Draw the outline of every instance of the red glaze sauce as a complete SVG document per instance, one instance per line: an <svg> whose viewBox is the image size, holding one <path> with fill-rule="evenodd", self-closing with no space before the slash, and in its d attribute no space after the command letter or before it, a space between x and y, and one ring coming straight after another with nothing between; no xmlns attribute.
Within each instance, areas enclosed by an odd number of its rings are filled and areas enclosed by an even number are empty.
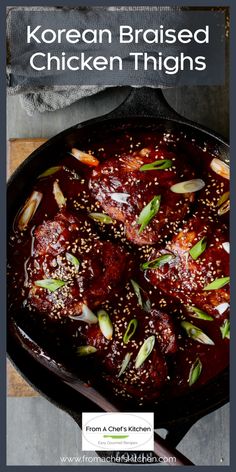
<svg viewBox="0 0 236 472"><path fill-rule="evenodd" d="M228 285L216 290L204 291L204 287L216 279L229 276L229 257L222 244L229 241L228 226L228 213L219 216L217 202L229 188L229 181L212 170L210 166L213 156L182 135L135 132L131 134L120 133L113 139L100 142L83 151L92 153L101 163L95 167L89 167L68 154L58 162L59 169L51 175L37 179L29 191L36 190L43 194L42 200L27 228L21 232L17 227L18 216L9 237L8 286L10 311L17 324L57 361L63 363L92 384L108 386L119 398L137 398L140 405L147 400L180 395L205 384L227 367L229 343L228 337L223 338L221 329L225 320L229 318L229 300ZM84 302L96 315L101 308L108 313L113 327L112 339L106 339L98 323L90 324L70 317L80 316ZM141 232L137 221L141 211L155 195L161 195L160 209ZM177 194L169 190L173 184L192 179L203 179L205 187L195 193ZM214 344L204 344L188 337L182 324L185 320L202 330ZM155 336L155 344L150 354L139 367L135 366L137 355L145 339ZM173 260L155 269L142 270L141 265L164 254L174 254ZM46 278L62 280L66 283L54 292L35 286L35 282ZM208 240L206 248L195 262L189 254L189 249L204 237ZM164 159L172 161L168 169L139 171L140 166ZM203 366L201 372L193 386L189 385L190 369L198 358ZM53 193L53 185L56 180L66 200L64 207L59 209ZM95 221L88 216L91 212L108 214L113 221L105 224ZM134 318L137 322L136 330L127 345L123 339L129 323ZM188 306L196 306L213 319L205 320L194 318ZM93 346L95 353L82 357L78 356L78 346ZM128 353L130 360L124 372L120 374L122 363ZM68 253L78 259L78 267L66 259ZM138 297L131 279L141 288Z"/></svg>

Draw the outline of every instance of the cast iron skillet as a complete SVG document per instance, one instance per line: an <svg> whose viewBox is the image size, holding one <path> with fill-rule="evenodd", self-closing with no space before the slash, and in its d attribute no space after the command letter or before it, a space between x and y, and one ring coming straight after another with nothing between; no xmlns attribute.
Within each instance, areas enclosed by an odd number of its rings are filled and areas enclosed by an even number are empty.
<svg viewBox="0 0 236 472"><path fill-rule="evenodd" d="M229 159L229 147L224 140L213 132L180 116L169 106L159 89L144 88L131 89L127 98L116 110L106 115L74 126L62 132L48 141L35 151L19 166L10 179L8 185L8 223L11 228L14 216L27 197L29 184L42 172L49 167L55 165L63 154L75 146L86 149L89 141L96 142L97 137L110 136L117 130L136 130L140 129L182 131L192 138L201 146L207 145L209 150L222 160ZM84 386L83 382L74 378L72 374L47 356L47 354L21 331L11 318L11 313L8 313L8 354L11 360L27 380L42 394L49 400L67 412L81 425L81 411L125 411L128 407L113 398L113 405L104 394ZM157 405L149 405L148 411L155 411L155 428L164 428L168 431L166 439L171 446L175 447L196 420L225 404L228 400L228 370L225 370L208 384L193 392L162 405L160 409Z"/></svg>

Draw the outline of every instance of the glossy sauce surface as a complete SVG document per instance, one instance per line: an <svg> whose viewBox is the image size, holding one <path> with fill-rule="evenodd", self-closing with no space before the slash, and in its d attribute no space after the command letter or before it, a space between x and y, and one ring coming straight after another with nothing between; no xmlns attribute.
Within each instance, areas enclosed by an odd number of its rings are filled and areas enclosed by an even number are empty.
<svg viewBox="0 0 236 472"><path fill-rule="evenodd" d="M115 220L110 225L91 221L92 228L90 238L91 255L96 259L96 240L118 244L127 255L127 267L118 283L109 295L108 299L103 300L92 310L106 309L113 323L113 344L106 339L96 341L98 325L91 325L68 317L49 309L50 312L39 312L30 302L27 280L29 276L30 259L33 255L35 229L46 220L53 220L58 212L58 207L53 194L53 183L57 180L66 199L66 211L80 221L82 214L85 219L90 212L106 213L96 193L96 184L91 188L95 171L68 154L58 163L59 168L56 173L36 180L29 190L29 196L33 189L43 193L43 198L34 216L25 231L17 230L17 217L9 239L9 301L10 311L17 324L55 359L74 371L86 381L112 390L115 394L124 398L135 397L141 405L152 395L154 399L160 396L171 397L182 394L190 389L196 389L210 380L228 366L229 339L222 337L221 327L230 314L227 306L214 311L213 321L192 318L186 310L185 304L171 293L152 283L149 271L141 270L140 266L151 258L152 251L164 250L166 246L179 232L193 215L198 215L214 234L214 227L224 227L224 237L228 242L228 214L218 215L217 201L228 190L229 182L211 170L210 163L214 157L205 149L201 149L185 136L142 132L117 134L114 139L102 141L82 150L94 154L101 163L124 156L137 156L142 149L150 149L150 163L160 157L175 160L175 174L173 183L194 178L203 179L206 185L203 189L197 192L186 207L188 211L180 212L179 224L171 217L173 224L164 226L157 240L147 244L128 239L124 228L125 222ZM170 315L176 334L178 348L165 355L164 362L157 360L160 347L146 360L150 365L145 370L145 362L137 381L135 368L131 367L124 380L126 388L118 374L124 357L124 352L128 352L135 358L140 347L148 336L157 335L156 326L159 311ZM181 326L183 319L191 322L198 327L213 341L214 345L202 344L188 337ZM153 371L155 375L158 368L165 379L165 383L158 388L157 396L149 384L148 374ZM128 345L124 346L123 337L130 321L137 318L138 325L134 335ZM198 358L202 364L201 374L193 386L189 385L190 369ZM79 346L87 344L96 346L97 341L99 350L92 356L78 357L77 350ZM149 306L149 310L143 310L132 285L131 278L140 286L143 299ZM117 193L132 193L133 183L129 183L128 178L123 187L117 182ZM220 256L223 260L224 275L228 277L228 253L221 249ZM145 182L153 182L158 175L158 170L145 171ZM180 201L181 211L186 202ZM119 371L113 374L116 365ZM125 180L122 173L121 184ZM211 245L215 237L211 235ZM100 350L104 355L99 358ZM201 227L198 234L202 236ZM129 382L131 387L127 389Z"/></svg>

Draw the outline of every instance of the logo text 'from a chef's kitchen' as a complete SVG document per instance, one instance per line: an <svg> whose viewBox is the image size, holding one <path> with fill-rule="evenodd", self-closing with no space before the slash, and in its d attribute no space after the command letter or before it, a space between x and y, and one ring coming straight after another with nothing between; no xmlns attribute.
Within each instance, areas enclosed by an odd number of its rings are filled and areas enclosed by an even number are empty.
<svg viewBox="0 0 236 472"><path fill-rule="evenodd" d="M126 413L120 412L118 413L82 413L82 450L110 450L114 451L118 450L123 451L152 451L154 444L153 440L154 426L154 413Z"/></svg>

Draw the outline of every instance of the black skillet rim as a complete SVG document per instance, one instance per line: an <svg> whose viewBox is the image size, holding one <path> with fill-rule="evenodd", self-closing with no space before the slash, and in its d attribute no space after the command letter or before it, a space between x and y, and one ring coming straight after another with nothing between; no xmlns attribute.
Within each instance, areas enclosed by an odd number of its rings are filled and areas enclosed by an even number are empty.
<svg viewBox="0 0 236 472"><path fill-rule="evenodd" d="M228 368L219 374L214 380L203 387L209 387L209 392L204 393L204 400L203 405L199 404L197 408L189 408L189 411L186 410L186 400L188 400L190 395L181 397L175 399L176 403L183 403L185 406L184 408L180 408L180 415L177 414L176 418L163 418L160 423L163 427L164 425L182 421L187 418L199 418L221 406L228 401ZM9 180L8 187L9 190L19 176L29 164L32 161L38 158L40 154L60 141L65 140L72 133L83 130L87 127L99 125L108 125L108 122L114 126L118 122L122 121L122 125L128 127L128 125L139 120L140 122L140 116L124 117L125 123L122 120L122 118L110 118L109 114L105 116L87 121L63 131L49 140L35 151L18 167ZM175 125L186 128L193 133L199 133L215 141L221 146L228 148L228 145L223 138L217 135L212 131L190 122L186 120L170 119L163 117L158 118L153 116L146 115L141 117L141 121L152 120L152 125L156 122L154 126L162 122L162 126L167 121ZM59 397L58 399L50 391L49 395L45 390L45 386L35 385L39 383L35 380L33 384L45 396L50 400L73 415L78 413L77 408L70 410L71 402L65 406L65 401ZM14 339L9 334L8 341L8 353L10 358L17 367L20 362L17 362L17 356L20 352L14 354ZM32 372L26 374L27 380L32 383L29 377L32 376ZM214 403L210 397L213 391L215 398ZM144 122L137 127L145 127ZM175 404L175 414L179 410ZM20 366L21 373L25 366ZM202 387L197 393L203 390ZM81 412L85 408L80 408ZM53 378L52 374L49 375Z"/></svg>

